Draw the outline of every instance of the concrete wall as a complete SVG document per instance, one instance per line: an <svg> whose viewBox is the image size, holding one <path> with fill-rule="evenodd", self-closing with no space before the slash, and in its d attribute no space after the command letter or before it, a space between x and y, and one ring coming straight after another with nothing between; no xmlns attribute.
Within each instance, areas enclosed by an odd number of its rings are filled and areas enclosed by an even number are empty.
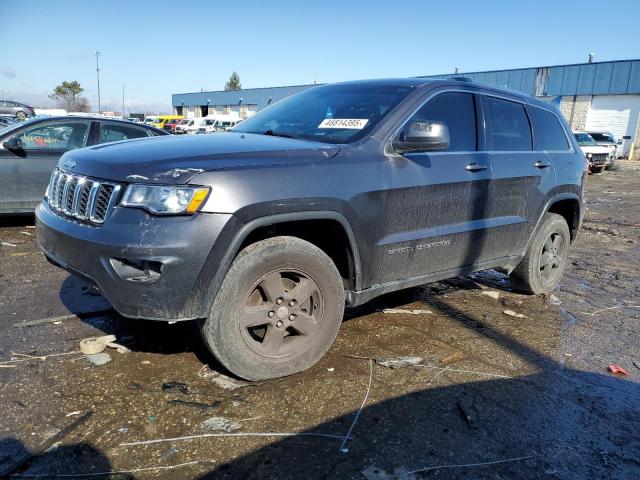
<svg viewBox="0 0 640 480"><path fill-rule="evenodd" d="M573 130L585 130L586 122L592 98L590 95L579 95L577 96L563 96L560 109L565 118Z"/></svg>

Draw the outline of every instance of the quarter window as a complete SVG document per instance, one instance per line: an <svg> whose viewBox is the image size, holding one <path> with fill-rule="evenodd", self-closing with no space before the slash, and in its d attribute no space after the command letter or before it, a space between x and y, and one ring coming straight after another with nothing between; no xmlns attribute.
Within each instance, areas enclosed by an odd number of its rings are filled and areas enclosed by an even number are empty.
<svg viewBox="0 0 640 480"><path fill-rule="evenodd" d="M16 136L22 141L24 150L58 150L67 151L86 146L89 130L89 123L83 122L55 122L57 123L41 124L28 128Z"/></svg>
<svg viewBox="0 0 640 480"><path fill-rule="evenodd" d="M121 125L102 123L100 125L99 144L110 142L132 139L139 138L145 138L149 136L148 131L145 129L127 126L128 125Z"/></svg>
<svg viewBox="0 0 640 480"><path fill-rule="evenodd" d="M534 107L529 110L534 124L535 146L535 150L554 151L565 151L569 150L569 145L563 129L556 116L552 113L539 108Z"/></svg>
<svg viewBox="0 0 640 480"><path fill-rule="evenodd" d="M446 151L475 151L477 146L476 121L476 114L473 94L460 92L446 92L437 95L431 99L411 118L410 122L440 121L446 124L448 128L450 137L450 145Z"/></svg>
<svg viewBox="0 0 640 480"><path fill-rule="evenodd" d="M484 97L485 113L487 124L487 146L488 150L497 151L528 151L532 150L532 138L530 124L524 106L519 103L500 99L492 97Z"/></svg>

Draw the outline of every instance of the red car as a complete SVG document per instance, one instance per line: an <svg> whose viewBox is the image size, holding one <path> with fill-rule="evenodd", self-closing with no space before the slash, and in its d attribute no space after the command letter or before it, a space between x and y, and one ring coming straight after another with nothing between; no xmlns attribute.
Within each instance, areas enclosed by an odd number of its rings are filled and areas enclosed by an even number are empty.
<svg viewBox="0 0 640 480"><path fill-rule="evenodd" d="M163 129L172 133L175 133L175 129L178 124L180 123L181 119L171 119L164 123Z"/></svg>

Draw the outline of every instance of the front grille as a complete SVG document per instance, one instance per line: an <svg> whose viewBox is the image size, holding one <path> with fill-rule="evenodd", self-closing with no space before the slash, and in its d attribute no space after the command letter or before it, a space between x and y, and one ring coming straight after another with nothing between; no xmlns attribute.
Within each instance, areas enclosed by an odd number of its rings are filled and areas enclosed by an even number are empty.
<svg viewBox="0 0 640 480"><path fill-rule="evenodd" d="M116 200L121 187L120 185L113 183L55 170L51 178L47 191L47 200L50 207L56 214L83 222L100 225L104 222L108 213Z"/></svg>
<svg viewBox="0 0 640 480"><path fill-rule="evenodd" d="M599 164L604 163L608 160L609 155L604 153L602 154L592 154L591 158L590 159L591 163Z"/></svg>

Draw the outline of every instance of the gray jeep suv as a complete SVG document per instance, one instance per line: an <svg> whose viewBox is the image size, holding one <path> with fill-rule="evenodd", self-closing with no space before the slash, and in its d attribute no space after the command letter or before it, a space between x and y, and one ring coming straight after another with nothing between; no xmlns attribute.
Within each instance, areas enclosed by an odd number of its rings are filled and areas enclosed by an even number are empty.
<svg viewBox="0 0 640 480"><path fill-rule="evenodd" d="M52 177L44 200L37 209L38 242L50 261L95 283L117 311L125 317L171 321L194 320L201 322L204 340L216 358L234 374L252 380L280 377L305 369L317 362L332 344L342 320L345 305L354 307L384 293L489 268L497 268L509 273L518 289L535 294L553 290L563 273L570 245L581 223L586 161L557 108L533 98L461 80L396 79L345 83L314 87L282 100L241 123L232 132L201 136L140 139L66 152Z"/></svg>

